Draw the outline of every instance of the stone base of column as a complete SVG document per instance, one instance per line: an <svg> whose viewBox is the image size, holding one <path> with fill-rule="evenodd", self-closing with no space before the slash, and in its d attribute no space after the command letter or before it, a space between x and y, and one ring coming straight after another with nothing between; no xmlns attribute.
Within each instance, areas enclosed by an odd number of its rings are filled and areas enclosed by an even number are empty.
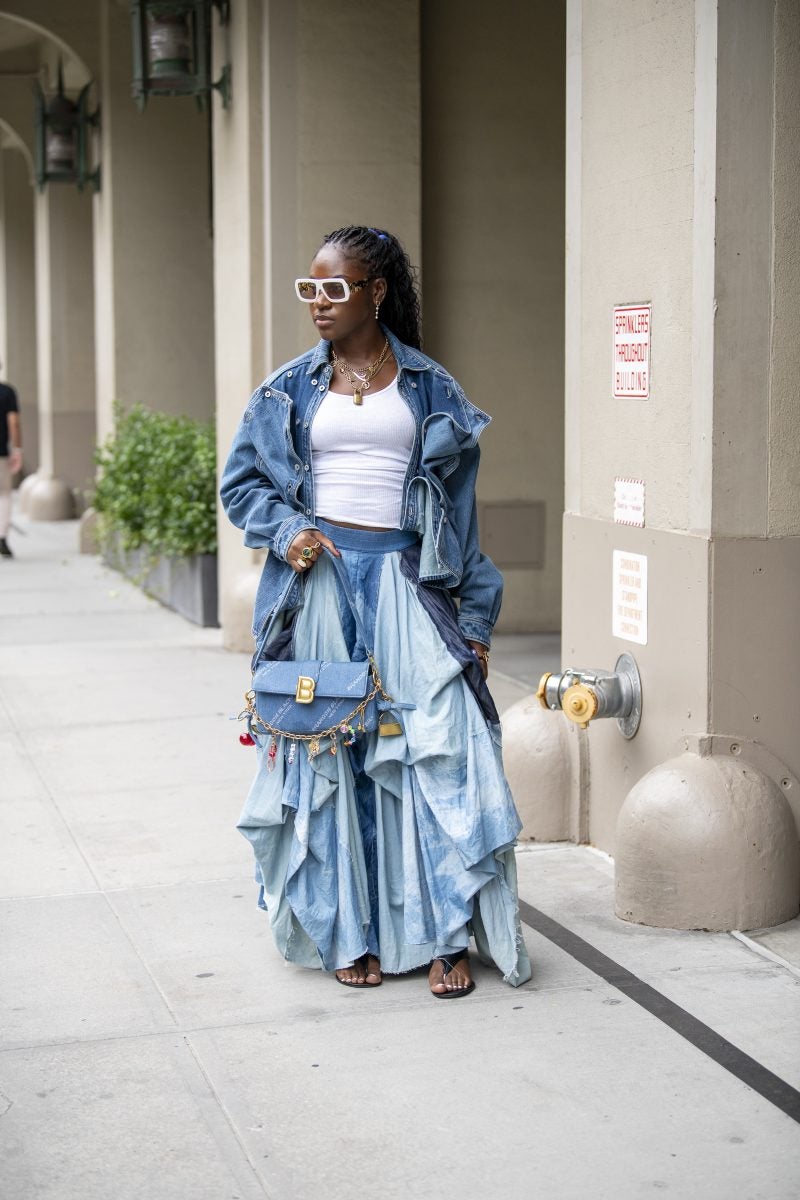
<svg viewBox="0 0 800 1200"><path fill-rule="evenodd" d="M238 652L252 653L253 649L252 623L256 594L261 575L262 567L258 565L237 575L233 579L222 584L221 606L223 635L223 644L226 649Z"/></svg>
<svg viewBox="0 0 800 1200"><path fill-rule="evenodd" d="M621 919L650 926L718 931L744 930L774 926L794 918L800 909L800 855L797 826L788 802L777 783L746 761L687 753L653 768L629 791L618 817L615 861L616 883L616 913Z"/></svg>
<svg viewBox="0 0 800 1200"><path fill-rule="evenodd" d="M75 498L70 488L61 480L40 475L28 493L25 511L31 520L52 521L72 519L75 515Z"/></svg>

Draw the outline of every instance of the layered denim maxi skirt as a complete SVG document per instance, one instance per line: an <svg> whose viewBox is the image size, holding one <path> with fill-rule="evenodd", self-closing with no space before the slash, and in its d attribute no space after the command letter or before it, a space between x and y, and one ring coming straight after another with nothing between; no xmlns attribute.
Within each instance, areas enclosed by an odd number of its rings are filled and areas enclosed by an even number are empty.
<svg viewBox="0 0 800 1200"><path fill-rule="evenodd" d="M419 584L416 535L348 529L319 522L340 551L386 692L404 707L388 715L403 726L401 735L362 734L350 748L339 742L335 755L324 742L312 759L305 743L257 736L258 769L238 827L254 848L260 907L266 908L279 952L293 963L332 970L350 965L366 952L378 956L385 974L405 973L468 946L471 933L482 961L494 963L513 987L530 979L531 970L519 923L514 845L521 826L502 768L499 719L474 656L458 628L454 604L446 592ZM305 577L303 607L279 618L270 633L266 656L303 659L356 660L366 657L350 608L326 554Z"/></svg>

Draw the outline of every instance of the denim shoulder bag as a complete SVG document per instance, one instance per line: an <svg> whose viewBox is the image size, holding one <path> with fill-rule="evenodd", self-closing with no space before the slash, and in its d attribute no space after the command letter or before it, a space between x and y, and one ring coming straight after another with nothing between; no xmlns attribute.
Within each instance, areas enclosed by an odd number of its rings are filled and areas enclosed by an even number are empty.
<svg viewBox="0 0 800 1200"><path fill-rule="evenodd" d="M251 690L245 696L247 707L241 715L247 721L248 731L272 737L268 753L272 764L277 753L276 738L283 737L291 741L290 760L297 742L306 742L311 758L319 752L321 742L330 739L330 751L335 754L338 741L351 746L357 734L379 729L380 734L401 734L399 722L382 720L382 712L406 706L396 704L384 689L373 654L368 648L366 660L330 662L323 660L257 660L253 673ZM366 648L368 644L346 570L338 559L331 556L330 561L336 571L346 599L352 611L359 637Z"/></svg>

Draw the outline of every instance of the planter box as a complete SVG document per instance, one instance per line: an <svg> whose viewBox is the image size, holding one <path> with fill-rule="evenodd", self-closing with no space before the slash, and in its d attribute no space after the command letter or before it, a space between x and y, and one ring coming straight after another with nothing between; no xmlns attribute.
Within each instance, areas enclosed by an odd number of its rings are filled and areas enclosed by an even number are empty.
<svg viewBox="0 0 800 1200"><path fill-rule="evenodd" d="M204 627L218 627L217 574L217 556L209 554L186 557L161 557L151 564L151 555L146 549L124 550L115 539L104 552L103 561L126 576L146 593L194 623Z"/></svg>

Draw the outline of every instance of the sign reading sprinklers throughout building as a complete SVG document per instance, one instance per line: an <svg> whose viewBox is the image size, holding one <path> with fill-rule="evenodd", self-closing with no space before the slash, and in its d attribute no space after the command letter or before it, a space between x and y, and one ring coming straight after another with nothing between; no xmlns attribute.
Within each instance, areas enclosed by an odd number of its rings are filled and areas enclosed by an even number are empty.
<svg viewBox="0 0 800 1200"><path fill-rule="evenodd" d="M613 308L613 354L612 391L614 398L631 398L648 399L650 392L650 363L651 305L627 305Z"/></svg>
<svg viewBox="0 0 800 1200"><path fill-rule="evenodd" d="M647 621L647 556L614 550L612 572L612 635L645 646L648 640Z"/></svg>

